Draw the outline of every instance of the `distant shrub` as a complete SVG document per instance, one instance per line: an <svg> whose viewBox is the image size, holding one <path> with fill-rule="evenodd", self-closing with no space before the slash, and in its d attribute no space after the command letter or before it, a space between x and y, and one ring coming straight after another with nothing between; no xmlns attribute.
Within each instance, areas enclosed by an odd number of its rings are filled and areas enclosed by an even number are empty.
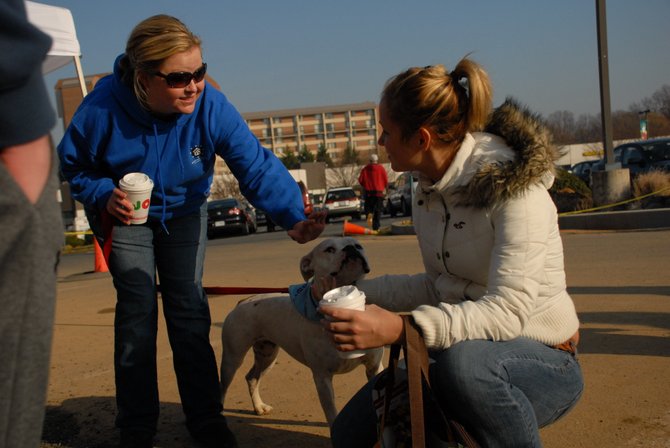
<svg viewBox="0 0 670 448"><path fill-rule="evenodd" d="M72 247L76 247L85 245L86 243L85 239L81 238L78 237L80 236L74 235L66 235L65 240L65 244L70 246Z"/></svg>
<svg viewBox="0 0 670 448"><path fill-rule="evenodd" d="M549 192L556 206L559 213L588 209L593 206L592 194L591 190L581 179L561 168L557 168L557 176Z"/></svg>
<svg viewBox="0 0 670 448"><path fill-rule="evenodd" d="M670 204L670 173L657 170L653 170L639 175L633 180L633 193L635 198L639 197L658 192L658 193L635 202L637 207L646 208L653 208L664 207Z"/></svg>

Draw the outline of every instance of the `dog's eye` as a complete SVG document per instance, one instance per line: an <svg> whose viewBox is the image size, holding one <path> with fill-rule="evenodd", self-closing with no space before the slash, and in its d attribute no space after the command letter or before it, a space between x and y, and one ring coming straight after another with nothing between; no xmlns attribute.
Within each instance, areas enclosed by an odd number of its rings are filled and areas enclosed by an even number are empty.
<svg viewBox="0 0 670 448"><path fill-rule="evenodd" d="M356 244L355 247L356 249L361 250L363 249L361 245L360 244Z"/></svg>
<svg viewBox="0 0 670 448"><path fill-rule="evenodd" d="M329 253L335 253L336 251L337 250L333 247L331 246L327 248L326 248L324 252Z"/></svg>

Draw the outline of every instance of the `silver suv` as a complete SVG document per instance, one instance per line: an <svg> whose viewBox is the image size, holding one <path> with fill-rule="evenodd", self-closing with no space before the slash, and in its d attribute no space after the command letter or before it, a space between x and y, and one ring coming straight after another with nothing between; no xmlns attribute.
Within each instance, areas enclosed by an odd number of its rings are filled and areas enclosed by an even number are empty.
<svg viewBox="0 0 670 448"><path fill-rule="evenodd" d="M338 187L336 188L332 188L327 191L324 200L324 207L328 212L326 220L328 222L333 218L348 216L356 220L360 219L362 211L362 204L361 200L356 194L352 187Z"/></svg>

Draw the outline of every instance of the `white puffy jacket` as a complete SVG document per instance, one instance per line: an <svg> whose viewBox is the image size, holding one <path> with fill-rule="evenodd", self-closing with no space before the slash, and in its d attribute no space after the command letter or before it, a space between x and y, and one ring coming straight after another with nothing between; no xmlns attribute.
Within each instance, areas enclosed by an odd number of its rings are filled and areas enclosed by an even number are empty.
<svg viewBox="0 0 670 448"><path fill-rule="evenodd" d="M365 292L368 302L396 311L410 311L421 329L428 348L445 349L460 341L476 339L507 340L523 335L551 346L565 341L577 331L579 324L573 302L566 290L562 243L559 231L556 208L547 190L553 184L555 151L543 126L534 116L509 100L494 112L486 132L468 134L446 174L435 184L420 176L413 202L413 220L426 272L414 275L389 275L358 282L358 287Z"/></svg>

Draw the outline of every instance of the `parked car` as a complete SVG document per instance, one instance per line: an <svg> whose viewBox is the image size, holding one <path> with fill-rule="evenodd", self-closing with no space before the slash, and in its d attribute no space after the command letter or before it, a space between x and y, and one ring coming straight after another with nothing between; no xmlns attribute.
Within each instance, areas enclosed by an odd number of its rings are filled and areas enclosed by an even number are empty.
<svg viewBox="0 0 670 448"><path fill-rule="evenodd" d="M613 149L614 158L614 162L619 162L622 168L629 168L631 179L641 174L655 169L670 172L670 138L659 138L632 142L621 144ZM601 171L605 170L605 161L602 159L592 167L592 171Z"/></svg>
<svg viewBox="0 0 670 448"><path fill-rule="evenodd" d="M572 166L568 171L583 181L586 185L591 186L591 172L594 164L598 163L600 161L597 159L593 160L583 161L578 163Z"/></svg>
<svg viewBox="0 0 670 448"><path fill-rule="evenodd" d="M393 217L400 213L403 216L407 216L411 215L412 197L412 192L416 185L416 181L410 172L404 172L398 176L395 182L389 184L387 196L384 209L386 213Z"/></svg>
<svg viewBox="0 0 670 448"><path fill-rule="evenodd" d="M670 138L666 138L660 139L656 139L648 140L642 144L650 154L650 161L653 167L662 170L666 172L670 172Z"/></svg>
<svg viewBox="0 0 670 448"><path fill-rule="evenodd" d="M274 222L264 210L260 209L256 209L256 222L258 227L266 227L267 232L274 232L276 226Z"/></svg>
<svg viewBox="0 0 670 448"><path fill-rule="evenodd" d="M329 222L332 218L336 218L345 216L349 216L353 219L360 219L363 209L362 201L352 187L338 187L336 188L332 188L327 190L324 201L324 207L328 212L326 222Z"/></svg>
<svg viewBox="0 0 670 448"><path fill-rule="evenodd" d="M232 197L220 200L215 200L208 202L207 209L208 216L207 221L207 233L209 238L212 238L223 233L237 232L245 235L256 232L256 214L252 206L246 202Z"/></svg>
<svg viewBox="0 0 670 448"><path fill-rule="evenodd" d="M256 213L256 220L257 226L265 226L268 232L274 232L276 228L276 225L265 211L257 208ZM307 188L302 181L298 181L298 185L301 191L305 215L308 216L313 212L314 206Z"/></svg>

